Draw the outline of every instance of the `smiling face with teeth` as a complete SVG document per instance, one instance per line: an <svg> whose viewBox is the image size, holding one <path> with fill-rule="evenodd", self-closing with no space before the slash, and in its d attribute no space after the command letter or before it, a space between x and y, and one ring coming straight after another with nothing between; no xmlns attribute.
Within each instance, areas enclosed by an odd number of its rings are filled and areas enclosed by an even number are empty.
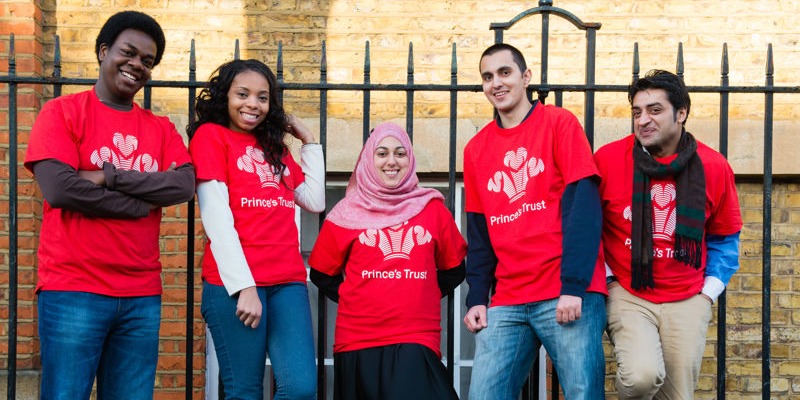
<svg viewBox="0 0 800 400"><path fill-rule="evenodd" d="M234 131L241 132L250 132L262 122L266 119L269 108L269 83L266 77L260 73L252 70L246 70L237 74L234 78L228 91L228 100L229 128Z"/></svg>
<svg viewBox="0 0 800 400"><path fill-rule="evenodd" d="M634 134L641 144L655 157L666 157L675 153L683 131L683 124L688 116L686 108L674 109L665 90L652 88L640 91L632 97L632 111L634 127Z"/></svg>
<svg viewBox="0 0 800 400"><path fill-rule="evenodd" d="M531 106L526 93L526 89L531 78L531 71L527 67L523 72L515 61L511 51L504 49L484 56L480 62L480 69L483 91L488 100L498 112L505 128L510 128L517 125L527 113Z"/></svg>
<svg viewBox="0 0 800 400"><path fill-rule="evenodd" d="M400 141L396 138L392 136L388 136L379 142L375 150L373 159L376 172L386 187L393 188L399 185L408 172L410 163L407 151Z"/></svg>
<svg viewBox="0 0 800 400"><path fill-rule="evenodd" d="M126 29L119 34L113 44L109 45L104 43L99 46L98 59L100 63L100 73L95 87L95 91L99 99L110 106L130 107L137 92L149 81L154 63L157 50L157 46L152 37L145 33L134 29Z"/></svg>

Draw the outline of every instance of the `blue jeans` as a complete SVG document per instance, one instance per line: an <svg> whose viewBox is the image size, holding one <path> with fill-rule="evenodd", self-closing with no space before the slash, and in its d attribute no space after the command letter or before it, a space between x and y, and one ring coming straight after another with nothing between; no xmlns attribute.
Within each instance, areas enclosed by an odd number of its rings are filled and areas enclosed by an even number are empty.
<svg viewBox="0 0 800 400"><path fill-rule="evenodd" d="M129 297L112 297L82 292L41 291L38 296L39 331L42 367L41 399L89 399L95 377L97 378L97 399L152 399L158 354L161 301L160 296Z"/></svg>
<svg viewBox="0 0 800 400"><path fill-rule="evenodd" d="M469 393L470 400L517 399L534 361L541 343L554 363L566 400L605 399L604 386L605 366L602 339L606 323L605 296L588 292L583 299L581 318L569 324L559 325L556 321L556 309L557 299L512 306L489 307L487 314L488 327L476 334L476 347Z"/></svg>
<svg viewBox="0 0 800 400"><path fill-rule="evenodd" d="M229 399L262 399L264 395L264 380L267 352L270 358L276 386L274 399L316 399L316 377L315 356L309 299L306 285L302 283L291 283L266 287L258 287L257 291L262 304L262 318L256 330L245 326L236 315L237 296L231 297L223 286L204 282L203 287L201 311L211 333L217 355L225 396Z"/></svg>

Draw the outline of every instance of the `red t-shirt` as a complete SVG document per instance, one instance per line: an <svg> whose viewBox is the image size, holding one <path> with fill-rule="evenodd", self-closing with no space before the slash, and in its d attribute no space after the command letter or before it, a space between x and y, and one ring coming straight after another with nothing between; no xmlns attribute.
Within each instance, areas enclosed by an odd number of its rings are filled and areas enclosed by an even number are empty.
<svg viewBox="0 0 800 400"><path fill-rule="evenodd" d="M340 227L328 221L324 223L309 259L309 264L318 271L331 275L345 274L345 279L339 289L340 296L336 324L334 349L336 353L401 343L416 343L426 346L440 355L440 307L441 295L437 281L437 269L445 270L458 266L466 255L466 243L457 228L450 213L440 200L433 200L418 214L403 224L378 230L352 230Z"/></svg>
<svg viewBox="0 0 800 400"><path fill-rule="evenodd" d="M491 306L514 305L557 298L561 289L562 219L560 204L566 185L597 174L588 140L577 119L567 110L553 106L537 104L531 114L518 126L508 129L500 128L494 120L483 128L467 145L464 152L464 181L466 196L466 211L485 215L492 246L498 261L495 273L497 280L496 291L491 300ZM599 258L588 291L606 293L602 260Z"/></svg>
<svg viewBox="0 0 800 400"><path fill-rule="evenodd" d="M38 281L36 290L80 291L120 297L155 295L162 293L158 240L160 231L161 209L153 210L147 217L136 219L91 218L80 213L52 207L45 200L38 254ZM104 105L98 100L93 90L55 98L44 105L33 126L24 165L30 170L35 162L47 159L55 159L79 170L101 170L104 161L111 162L119 169L147 172L166 171L173 162L180 165L191 161L182 138L168 118L156 116L134 104L131 111L118 111Z"/></svg>
<svg viewBox="0 0 800 400"><path fill-rule="evenodd" d="M234 226L238 234L247 261L257 286L267 286L291 282L306 282L306 271L299 249L298 231L295 221L294 189L304 181L304 176L301 168L288 153L282 160L286 167L282 176L273 174L271 166L267 163L254 135L247 133L236 132L216 124L208 123L200 126L195 133L189 145L198 181L216 180L226 184L229 194L229 203L234 219ZM207 239L202 265L202 278L211 284L222 285L215 259Z"/></svg>
<svg viewBox="0 0 800 400"><path fill-rule="evenodd" d="M623 287L630 292L648 301L659 303L684 300L699 293L703 287L706 257L705 250L702 257L702 268L696 269L673 259L674 233L676 226L676 188L674 179L651 179L651 189L654 257L653 266L655 288L638 291L631 289L631 214L634 135L605 145L596 152L595 158L602 177L600 188L604 218L602 242L607 263ZM706 217L705 234L730 235L741 230L742 222L733 173L728 163L722 155L699 141L697 151L704 167L706 190L705 213ZM658 161L665 163L672 161L677 154Z"/></svg>

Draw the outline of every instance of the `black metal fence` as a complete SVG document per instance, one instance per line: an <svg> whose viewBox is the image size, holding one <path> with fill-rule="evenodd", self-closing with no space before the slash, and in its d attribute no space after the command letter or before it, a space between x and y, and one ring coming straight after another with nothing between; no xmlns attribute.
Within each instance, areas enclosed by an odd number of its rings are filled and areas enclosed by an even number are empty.
<svg viewBox="0 0 800 400"><path fill-rule="evenodd" d="M508 22L490 24L497 42L503 42L503 33L522 19L534 15L542 17L541 44L541 74L539 83L530 85L529 92L545 102L552 93L555 105L561 105L565 93L575 92L584 94L584 128L591 144L594 140L595 92L626 92L625 85L604 85L595 83L595 58L596 33L601 27L601 23L585 23L568 11L552 6L552 1L540 0L538 7L526 10ZM320 140L327 155L328 143L328 97L330 91L362 92L363 96L363 138L367 137L370 127L370 94L379 91L406 93L406 129L413 140L414 94L418 92L449 92L448 191L446 201L449 208L454 211L457 178L456 169L456 124L459 92L481 92L481 85L457 83L457 49L453 43L449 84L415 84L413 45L409 44L408 55L407 80L406 84L383 84L371 82L370 72L371 66L369 41L364 48L363 83L342 84L327 82L326 48L324 41L321 48L320 79L317 83L285 82L284 77L283 52L279 44L276 72L281 92L290 91L319 92L319 105ZM729 98L732 93L764 94L763 214L762 259L763 286L762 299L762 399L770 398L771 266L772 193L773 175L772 170L773 110L775 94L800 94L800 87L775 86L772 47L767 48L764 86L730 86L729 81L729 66L727 44L722 45L720 80L718 85L688 86L691 93L713 93L719 95L719 150L724 156L728 153ZM55 96L60 96L63 85L94 85L95 79L62 77L59 39L55 41L54 69L52 78L17 76L13 34L9 48L8 75L0 77L0 82L8 87L9 169L9 266L8 378L7 393L9 399L16 398L18 266L18 158L17 90L20 85L49 85ZM549 20L551 16L563 18L586 33L586 51L585 82L581 84L553 84L548 81L549 35ZM150 108L153 87L186 89L189 118L193 114L196 92L204 83L196 80L195 49L192 41L187 81L150 81L144 90L143 108ZM718 301L717 358L717 399L725 399L726 377L726 301L724 292ZM323 295L318 298L318 399L326 399L326 372L324 360L328 341L326 325L328 304ZM195 299L193 273L187 273L185 382L192 382L193 372L192 348ZM186 259L188 272L194 270L194 239L195 225L194 204L190 202L186 221L188 234ZM451 380L455 373L452 355L454 351L453 329L447 329L446 361ZM526 399L539 398L538 373L534 372L522 395ZM633 45L631 77L636 78L640 74L638 45ZM682 44L677 49L676 73L682 77L685 70ZM457 305L451 295L447 302L448 326L452 327ZM187 383L186 398L192 398L192 387ZM553 376L552 387L558 388L557 377ZM238 58L239 52L237 41L234 57ZM553 398L559 397L554 389Z"/></svg>

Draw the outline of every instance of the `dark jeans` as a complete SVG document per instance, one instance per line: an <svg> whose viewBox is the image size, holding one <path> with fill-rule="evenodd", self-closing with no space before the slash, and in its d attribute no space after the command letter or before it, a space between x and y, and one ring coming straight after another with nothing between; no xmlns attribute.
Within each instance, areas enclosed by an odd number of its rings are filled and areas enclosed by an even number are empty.
<svg viewBox="0 0 800 400"><path fill-rule="evenodd" d="M114 399L152 399L157 361L161 310L161 296L129 297L112 297L82 292L41 291L38 296L39 330L42 364L41 400L58 399L72 400L89 399L95 377L97 378L97 400Z"/></svg>

